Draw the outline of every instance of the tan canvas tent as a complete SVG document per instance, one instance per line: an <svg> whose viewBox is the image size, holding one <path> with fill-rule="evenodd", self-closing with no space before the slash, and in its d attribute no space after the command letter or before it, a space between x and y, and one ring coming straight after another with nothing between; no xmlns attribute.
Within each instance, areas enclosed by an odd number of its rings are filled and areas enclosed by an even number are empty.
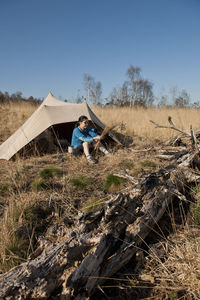
<svg viewBox="0 0 200 300"><path fill-rule="evenodd" d="M49 128L53 130L54 134L57 132L60 136L70 137L75 123L81 115L87 116L90 121L99 129L104 129L104 125L97 117L86 103L79 104L67 103L56 99L50 92L46 98L39 107L23 125L11 136L2 144L0 146L0 159L4 159L8 160L12 157L32 141L39 136Z"/></svg>

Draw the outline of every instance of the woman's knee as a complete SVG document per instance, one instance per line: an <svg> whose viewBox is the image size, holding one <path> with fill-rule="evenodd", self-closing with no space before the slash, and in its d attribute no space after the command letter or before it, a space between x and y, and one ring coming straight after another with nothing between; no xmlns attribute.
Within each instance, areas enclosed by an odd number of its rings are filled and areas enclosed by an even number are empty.
<svg viewBox="0 0 200 300"><path fill-rule="evenodd" d="M89 146L89 143L87 142L83 142L82 145L84 147Z"/></svg>

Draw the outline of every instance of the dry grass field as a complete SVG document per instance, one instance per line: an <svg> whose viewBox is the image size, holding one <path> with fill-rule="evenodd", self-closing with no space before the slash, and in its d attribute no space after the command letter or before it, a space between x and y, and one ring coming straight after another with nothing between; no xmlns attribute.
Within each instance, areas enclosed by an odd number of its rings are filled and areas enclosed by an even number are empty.
<svg viewBox="0 0 200 300"><path fill-rule="evenodd" d="M133 137L138 136L152 141L159 139L164 141L176 134L176 133L169 129L155 129L153 124L148 121L152 120L159 124L165 125L169 125L167 120L168 116L171 116L176 126L185 130L190 131L190 125L192 125L194 129L200 128L200 109L186 108L132 108L126 107L122 108L114 107L94 107L93 110L100 119L108 126L112 126L113 124L120 125L124 125L123 133L127 134ZM29 116L35 111L39 104L34 105L22 102L24 103L11 103L0 105L0 142L2 142L8 138L16 129L20 127Z"/></svg>
<svg viewBox="0 0 200 300"><path fill-rule="evenodd" d="M195 129L200 128L200 110L196 109L148 108L150 109L137 108L94 107L94 112L107 126L118 125L117 130L125 135L133 137L133 144L128 148L114 148L112 157L105 157L98 153L98 164L93 166L88 165L84 157L70 157L66 154L62 161L58 161L58 153L46 155L39 157L20 158L8 161L0 161L0 273L4 272L26 260L36 248L39 235L44 234L48 226L55 224L66 224L70 219L73 225L73 217L81 209L84 213L94 209L100 205L114 193L121 191L127 191L130 187L130 182L121 182L107 189L106 182L108 175L120 172L126 172L130 175L136 177L140 176L142 172L151 172L165 166L166 162L161 161L153 156L151 152L134 152L133 149L143 149L150 146L162 143L178 133L174 130L166 129L155 129L153 124L148 121L152 120L163 125L168 125L167 119L170 115L177 127L190 131L190 124ZM154 256L148 258L148 263L144 272L148 278L157 278L150 299L200 299L200 238L200 229L193 223L192 228L188 225L177 228L165 243L169 257L165 260L161 261ZM11 103L0 105L0 143L4 142L38 107L28 103L16 104ZM139 292L149 288L148 280L142 284L133 274L120 275L127 279L126 292L131 294L132 289L136 287ZM120 283L116 282L116 288L120 287ZM200 197L197 192L197 202ZM184 292L182 298L178 297Z"/></svg>
<svg viewBox="0 0 200 300"><path fill-rule="evenodd" d="M20 127L36 109L38 105L34 105L29 103L21 102L16 103L8 102L10 103L1 104L0 107L0 144L4 141Z"/></svg>
<svg viewBox="0 0 200 300"><path fill-rule="evenodd" d="M190 129L190 125L192 125L194 129L200 128L200 109L184 108L147 108L149 109L141 108L130 108L106 107L108 108L100 107L93 109L97 115L103 122L109 126L113 124L124 124L126 134L133 136L138 136L144 138L149 141L160 140L165 141L177 133L170 129L155 129L152 123L148 122L151 120L161 125L169 126L168 120L168 116L171 116L173 121L176 126L187 131L191 130Z"/></svg>

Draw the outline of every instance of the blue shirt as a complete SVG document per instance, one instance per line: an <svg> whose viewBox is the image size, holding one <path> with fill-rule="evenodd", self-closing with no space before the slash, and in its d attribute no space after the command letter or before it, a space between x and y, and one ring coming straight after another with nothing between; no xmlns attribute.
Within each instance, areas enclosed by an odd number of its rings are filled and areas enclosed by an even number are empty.
<svg viewBox="0 0 200 300"><path fill-rule="evenodd" d="M75 149L76 148L82 145L83 141L84 142L92 143L93 141L93 137L99 136L99 134L95 132L95 129L92 129L86 128L83 130L82 131L80 127L76 127L73 131L72 136L71 147L72 145Z"/></svg>

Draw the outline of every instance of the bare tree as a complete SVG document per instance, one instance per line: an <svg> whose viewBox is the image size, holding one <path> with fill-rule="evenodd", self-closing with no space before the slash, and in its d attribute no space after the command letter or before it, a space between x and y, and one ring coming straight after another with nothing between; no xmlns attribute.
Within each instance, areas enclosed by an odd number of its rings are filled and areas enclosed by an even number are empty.
<svg viewBox="0 0 200 300"><path fill-rule="evenodd" d="M185 107L189 105L190 99L189 94L185 91L187 90L182 90L179 96L175 98L174 102L174 106L179 107Z"/></svg>
<svg viewBox="0 0 200 300"><path fill-rule="evenodd" d="M146 80L143 80L142 86L143 102L145 106L151 106L153 103L154 98L153 97L153 93L152 91L153 85L150 81Z"/></svg>
<svg viewBox="0 0 200 300"><path fill-rule="evenodd" d="M161 107L166 107L167 105L168 98L167 95L162 95L158 103L158 106Z"/></svg>
<svg viewBox="0 0 200 300"><path fill-rule="evenodd" d="M133 106L135 102L136 101L137 101L138 84L141 76L140 75L141 69L139 67L135 67L132 65L131 64L127 71L127 74L129 78L130 82L130 92L129 94L130 98L129 103L130 101L130 106Z"/></svg>
<svg viewBox="0 0 200 300"><path fill-rule="evenodd" d="M101 102L102 89L102 85L100 81L98 81L95 85L95 104L100 104Z"/></svg>
<svg viewBox="0 0 200 300"><path fill-rule="evenodd" d="M91 100L91 91L93 91L94 85L94 79L91 75L87 74L84 74L84 86L86 90L87 94L87 100L89 104Z"/></svg>
<svg viewBox="0 0 200 300"><path fill-rule="evenodd" d="M112 105L118 105L120 100L120 88L113 88L113 89L110 95L110 100L111 98L110 103Z"/></svg>
<svg viewBox="0 0 200 300"><path fill-rule="evenodd" d="M128 83L129 82L125 81L122 86L121 91L120 97L121 101L121 104L122 106L127 105L128 101Z"/></svg>
<svg viewBox="0 0 200 300"><path fill-rule="evenodd" d="M100 81L96 82L95 81L93 77L87 74L84 74L84 86L87 93L87 99L88 103L91 103L95 105L101 102L102 89L102 85Z"/></svg>
<svg viewBox="0 0 200 300"><path fill-rule="evenodd" d="M176 85L175 87L171 87L169 93L170 91L170 93L172 97L172 103L174 104L176 97L177 99L177 95L178 89Z"/></svg>

